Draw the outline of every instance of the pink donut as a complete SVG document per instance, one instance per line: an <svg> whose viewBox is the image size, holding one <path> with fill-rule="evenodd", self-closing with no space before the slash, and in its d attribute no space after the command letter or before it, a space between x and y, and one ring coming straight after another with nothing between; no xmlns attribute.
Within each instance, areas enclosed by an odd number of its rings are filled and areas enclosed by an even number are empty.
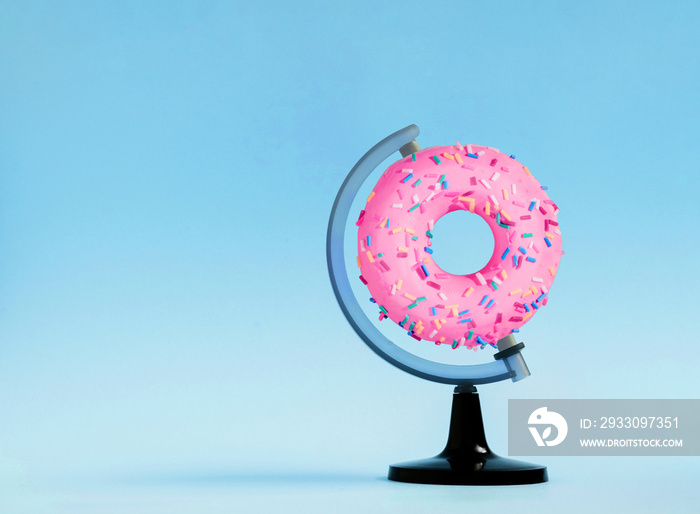
<svg viewBox="0 0 700 514"><path fill-rule="evenodd" d="M387 168L376 184L358 221L358 262L363 280L380 310L380 319L387 317L408 331L409 335L418 340L425 339L454 347L482 348L487 344L495 346L498 340L517 330L545 305L563 253L557 214L559 210L526 166L492 147L457 144L453 146L427 148L401 159ZM441 269L432 258L431 242L433 226L443 215L456 210L469 211L482 217L492 229L495 241L494 253L484 268L469 275L453 275Z"/></svg>

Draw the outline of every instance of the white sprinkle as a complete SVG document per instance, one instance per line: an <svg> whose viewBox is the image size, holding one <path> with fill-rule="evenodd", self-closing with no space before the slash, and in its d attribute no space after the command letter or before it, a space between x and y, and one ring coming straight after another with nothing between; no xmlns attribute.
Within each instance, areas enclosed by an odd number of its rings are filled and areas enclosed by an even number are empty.
<svg viewBox="0 0 700 514"><path fill-rule="evenodd" d="M432 219L428 221L428 229L432 231L434 227L434 220Z"/></svg>
<svg viewBox="0 0 700 514"><path fill-rule="evenodd" d="M366 251L366 249L364 239L360 239L360 251L362 252Z"/></svg>
<svg viewBox="0 0 700 514"><path fill-rule="evenodd" d="M431 192L428 196L424 201L424 202L428 202L428 201L432 200L432 199L436 194L435 192Z"/></svg>
<svg viewBox="0 0 700 514"><path fill-rule="evenodd" d="M467 151L468 153L472 153L472 154L474 153L472 149L472 147L469 143L467 146Z"/></svg>
<svg viewBox="0 0 700 514"><path fill-rule="evenodd" d="M438 295L441 299L446 301L447 300L447 296L444 293L440 292L439 291Z"/></svg>
<svg viewBox="0 0 700 514"><path fill-rule="evenodd" d="M395 295L396 293L397 287L396 289L396 284L392 284L391 290L390 293L391 295Z"/></svg>
<svg viewBox="0 0 700 514"><path fill-rule="evenodd" d="M491 189L490 185L488 183L485 179L480 179L480 181L485 188L487 189Z"/></svg>
<svg viewBox="0 0 700 514"><path fill-rule="evenodd" d="M547 292L548 294L548 289L543 285L541 287L541 292L546 294Z"/></svg>
<svg viewBox="0 0 700 514"><path fill-rule="evenodd" d="M437 333L437 330L433 330L429 335L429 338L433 338Z"/></svg>
<svg viewBox="0 0 700 514"><path fill-rule="evenodd" d="M513 182L511 189L513 195L517 194L516 188L516 184L514 183Z"/></svg>
<svg viewBox="0 0 700 514"><path fill-rule="evenodd" d="M393 203L392 208L402 208L403 206L403 204L401 203L396 203L398 204L394 204Z"/></svg>
<svg viewBox="0 0 700 514"><path fill-rule="evenodd" d="M457 147L459 151L463 151L463 147L459 141L456 142L456 147Z"/></svg>
<svg viewBox="0 0 700 514"><path fill-rule="evenodd" d="M415 193L412 197L413 204L418 203L419 199L418 195L416 194Z"/></svg>
<svg viewBox="0 0 700 514"><path fill-rule="evenodd" d="M412 173L413 171L413 169L402 169L401 172L408 173Z"/></svg>
<svg viewBox="0 0 700 514"><path fill-rule="evenodd" d="M502 282L498 277L494 276L492 280L498 285L500 285Z"/></svg>
<svg viewBox="0 0 700 514"><path fill-rule="evenodd" d="M483 276L480 272L478 272L475 274L477 279L481 285L486 285L486 281Z"/></svg>
<svg viewBox="0 0 700 514"><path fill-rule="evenodd" d="M480 156L485 154L486 153L485 150L480 150L482 151L477 152L477 156L478 155Z"/></svg>
<svg viewBox="0 0 700 514"><path fill-rule="evenodd" d="M489 198L491 199L495 206L499 206L499 203L495 196L496 195L490 195Z"/></svg>
<svg viewBox="0 0 700 514"><path fill-rule="evenodd" d="M497 172L494 172L490 179L492 181L496 181L500 177L500 173L496 171Z"/></svg>
<svg viewBox="0 0 700 514"><path fill-rule="evenodd" d="M561 235L561 230L557 227L555 227L554 231L557 235Z"/></svg>
<svg viewBox="0 0 700 514"><path fill-rule="evenodd" d="M532 277L532 281L535 282L542 283L543 281L543 279L538 277Z"/></svg>
<svg viewBox="0 0 700 514"><path fill-rule="evenodd" d="M464 345L466 341L466 338L464 337L462 337L459 341L459 345L461 346L465 346Z"/></svg>
<svg viewBox="0 0 700 514"><path fill-rule="evenodd" d="M534 244L534 241L531 240L528 246L528 249L532 249Z"/></svg>

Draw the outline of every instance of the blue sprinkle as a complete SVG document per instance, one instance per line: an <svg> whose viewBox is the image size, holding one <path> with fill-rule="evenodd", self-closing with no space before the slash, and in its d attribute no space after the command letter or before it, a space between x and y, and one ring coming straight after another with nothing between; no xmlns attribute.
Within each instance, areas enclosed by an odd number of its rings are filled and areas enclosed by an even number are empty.
<svg viewBox="0 0 700 514"><path fill-rule="evenodd" d="M534 263L536 262L536 259L530 256L525 259L528 261Z"/></svg>
<svg viewBox="0 0 700 514"><path fill-rule="evenodd" d="M539 306L534 302L531 303L532 307L536 310L539 309Z"/></svg>
<svg viewBox="0 0 700 514"><path fill-rule="evenodd" d="M390 220L388 217L387 220L386 228L390 228Z"/></svg>
<svg viewBox="0 0 700 514"><path fill-rule="evenodd" d="M527 255L527 250L525 249L521 246L521 247L518 248L518 249L521 253L525 255L526 253Z"/></svg>
<svg viewBox="0 0 700 514"><path fill-rule="evenodd" d="M428 254L433 254L433 250L432 249L428 247L424 247L425 252L430 253Z"/></svg>
<svg viewBox="0 0 700 514"><path fill-rule="evenodd" d="M552 245L552 244L548 237L547 238L545 235L544 240L548 247L551 247Z"/></svg>
<svg viewBox="0 0 700 514"><path fill-rule="evenodd" d="M486 309L490 308L493 304L495 301L495 299L491 299L487 305L486 304Z"/></svg>
<svg viewBox="0 0 700 514"><path fill-rule="evenodd" d="M468 319L464 319L460 320L460 323L466 323L472 321L472 318L466 318Z"/></svg>
<svg viewBox="0 0 700 514"><path fill-rule="evenodd" d="M445 180L442 182L443 188L444 189L448 189L448 182L449 181Z"/></svg>
<svg viewBox="0 0 700 514"><path fill-rule="evenodd" d="M542 293L536 300L536 302L540 303L539 302L546 296L546 293Z"/></svg>
<svg viewBox="0 0 700 514"><path fill-rule="evenodd" d="M371 237L372 236L368 235L366 237L366 246L369 247L371 246Z"/></svg>
<svg viewBox="0 0 700 514"><path fill-rule="evenodd" d="M482 346L487 344L487 342L482 339L481 336L477 336L476 340L477 340Z"/></svg>
<svg viewBox="0 0 700 514"><path fill-rule="evenodd" d="M532 201L529 206L528 210L531 211L533 210L536 203L537 202Z"/></svg>
<svg viewBox="0 0 700 514"><path fill-rule="evenodd" d="M541 186L541 189L544 190L548 190L548 187L546 186Z"/></svg>
<svg viewBox="0 0 700 514"><path fill-rule="evenodd" d="M413 173L409 173L403 180L402 178L402 182L405 183L413 177Z"/></svg>
<svg viewBox="0 0 700 514"><path fill-rule="evenodd" d="M530 308L528 306L526 302L525 304L523 304L526 311L527 312L529 313L530 312Z"/></svg>
<svg viewBox="0 0 700 514"><path fill-rule="evenodd" d="M467 153L467 156L473 158L478 158L478 155L477 154Z"/></svg>
<svg viewBox="0 0 700 514"><path fill-rule="evenodd" d="M437 315L436 310L436 308L434 307L432 307L432 315L435 316Z"/></svg>
<svg viewBox="0 0 700 514"><path fill-rule="evenodd" d="M505 260L506 256L509 254L510 250L509 246L503 253L501 257L501 260Z"/></svg>
<svg viewBox="0 0 700 514"><path fill-rule="evenodd" d="M513 266L516 267L517 267L518 263L518 257L517 255L513 255Z"/></svg>
<svg viewBox="0 0 700 514"><path fill-rule="evenodd" d="M513 329L512 328L511 333L518 333L519 331L519 329Z"/></svg>
<svg viewBox="0 0 700 514"><path fill-rule="evenodd" d="M514 155L510 155L511 160L512 159L515 159L515 156Z"/></svg>
<svg viewBox="0 0 700 514"><path fill-rule="evenodd" d="M488 297L488 295L484 295L484 296L481 300L478 305L480 306L483 305Z"/></svg>
<svg viewBox="0 0 700 514"><path fill-rule="evenodd" d="M370 302L375 303L376 303L376 300L374 298L370 297Z"/></svg>
<svg viewBox="0 0 700 514"><path fill-rule="evenodd" d="M426 265L421 265L421 267L427 278L428 277L430 276L430 275L425 266Z"/></svg>
<svg viewBox="0 0 700 514"><path fill-rule="evenodd" d="M461 311L463 312L458 313L458 316L461 316L469 312L468 308L467 310Z"/></svg>

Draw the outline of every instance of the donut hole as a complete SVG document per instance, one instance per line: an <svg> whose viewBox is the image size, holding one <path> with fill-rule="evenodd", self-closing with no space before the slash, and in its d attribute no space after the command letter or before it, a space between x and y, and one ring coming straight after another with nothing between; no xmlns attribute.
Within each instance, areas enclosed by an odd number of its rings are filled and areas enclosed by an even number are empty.
<svg viewBox="0 0 700 514"><path fill-rule="evenodd" d="M433 250L432 258L439 267L446 272L455 275L465 275L479 271L485 267L493 255L495 244L493 233L487 222L479 216L463 210L458 210L449 213L437 220L434 227L431 250Z"/></svg>

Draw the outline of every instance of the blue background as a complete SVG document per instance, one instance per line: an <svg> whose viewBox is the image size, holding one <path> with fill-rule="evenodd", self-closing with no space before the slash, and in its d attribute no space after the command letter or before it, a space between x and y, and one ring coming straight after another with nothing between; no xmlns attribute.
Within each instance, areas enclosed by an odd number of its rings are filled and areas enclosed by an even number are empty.
<svg viewBox="0 0 700 514"><path fill-rule="evenodd" d="M693 2L212 2L0 2L0 506L4 512L254 512L278 510L419 512L479 510L689 512L698 505L699 458L540 458L550 469L549 485L488 489L414 486L383 481L388 463L437 454L446 434L452 388L423 381L390 367L366 348L348 326L332 294L325 263L325 226L336 191L357 159L381 138L413 122L422 127L421 146L471 142L499 147L525 162L559 205L565 252L548 307L520 331L533 377L479 388L492 449L507 454L507 398L697 398L700 382L697 377L698 181L700 4Z"/></svg>

